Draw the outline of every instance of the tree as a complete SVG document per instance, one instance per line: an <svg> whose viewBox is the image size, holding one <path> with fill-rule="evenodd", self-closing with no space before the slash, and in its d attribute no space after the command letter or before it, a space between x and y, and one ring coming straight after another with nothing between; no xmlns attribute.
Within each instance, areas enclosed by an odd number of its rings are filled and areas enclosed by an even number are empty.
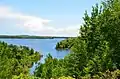
<svg viewBox="0 0 120 79"><path fill-rule="evenodd" d="M0 78L3 79L12 79L13 75L16 75L17 76L21 74L21 73L24 74L28 74L29 72L29 68L32 68L30 67L34 64L33 63L38 61L39 59L40 61L40 53L38 52L34 52L34 50L30 49L29 48L24 46L20 46L12 45L13 44L9 45L8 44L4 42L0 42L0 72L1 70L0 74Z"/></svg>

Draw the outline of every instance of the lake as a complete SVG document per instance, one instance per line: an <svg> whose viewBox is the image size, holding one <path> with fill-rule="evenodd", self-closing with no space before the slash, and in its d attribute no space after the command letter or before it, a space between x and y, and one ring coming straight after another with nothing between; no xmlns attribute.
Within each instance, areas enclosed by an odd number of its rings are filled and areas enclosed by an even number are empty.
<svg viewBox="0 0 120 79"><path fill-rule="evenodd" d="M64 58L64 56L65 56L70 52L68 51L57 51L55 48L56 43L62 40L65 40L62 38L57 38L55 39L0 39L0 41L3 41L9 44L20 45L29 47L34 49L35 51L39 51L43 56L43 58L39 61L43 63L44 63L44 60L47 54L49 53L55 58L59 58L57 59ZM32 72L34 71L36 66L38 65L34 64L30 71L30 73L34 73Z"/></svg>

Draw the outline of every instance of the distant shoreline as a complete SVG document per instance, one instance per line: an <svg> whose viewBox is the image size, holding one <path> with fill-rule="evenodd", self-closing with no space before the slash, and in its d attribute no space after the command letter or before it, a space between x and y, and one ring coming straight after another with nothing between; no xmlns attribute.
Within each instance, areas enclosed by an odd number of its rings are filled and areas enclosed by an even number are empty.
<svg viewBox="0 0 120 79"><path fill-rule="evenodd" d="M49 39L62 38L73 38L75 37L70 37L58 36L36 36L24 35L0 35L0 39L4 38L5 39Z"/></svg>

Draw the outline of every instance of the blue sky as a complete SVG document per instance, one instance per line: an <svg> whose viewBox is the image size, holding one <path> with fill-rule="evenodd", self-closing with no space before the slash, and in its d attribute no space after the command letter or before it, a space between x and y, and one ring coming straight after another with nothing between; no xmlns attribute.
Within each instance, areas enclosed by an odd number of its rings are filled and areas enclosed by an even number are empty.
<svg viewBox="0 0 120 79"><path fill-rule="evenodd" d="M100 3L101 0L64 0L0 0L0 27L1 29L0 34L19 35L44 35L48 36L52 35L57 36L75 36L78 34L78 30L80 26L82 23L82 18L84 15L84 11L87 10L90 14L91 8L91 7L97 3Z"/></svg>

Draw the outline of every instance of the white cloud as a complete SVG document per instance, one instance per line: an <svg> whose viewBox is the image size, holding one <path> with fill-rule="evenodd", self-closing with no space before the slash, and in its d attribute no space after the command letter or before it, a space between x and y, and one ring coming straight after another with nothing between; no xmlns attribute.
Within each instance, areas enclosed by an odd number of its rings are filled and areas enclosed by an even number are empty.
<svg viewBox="0 0 120 79"><path fill-rule="evenodd" d="M46 25L52 20L43 19L41 18L40 17L27 15L19 12L15 12L12 8L5 6L0 6L0 20L3 20L7 22L8 20L8 22L11 21L9 22L13 21L13 24L17 26L15 27L18 27L18 30L20 26L21 27L27 32L31 32L35 35L48 35L63 36L76 36L78 33L79 25L66 27L62 28L60 28Z"/></svg>

